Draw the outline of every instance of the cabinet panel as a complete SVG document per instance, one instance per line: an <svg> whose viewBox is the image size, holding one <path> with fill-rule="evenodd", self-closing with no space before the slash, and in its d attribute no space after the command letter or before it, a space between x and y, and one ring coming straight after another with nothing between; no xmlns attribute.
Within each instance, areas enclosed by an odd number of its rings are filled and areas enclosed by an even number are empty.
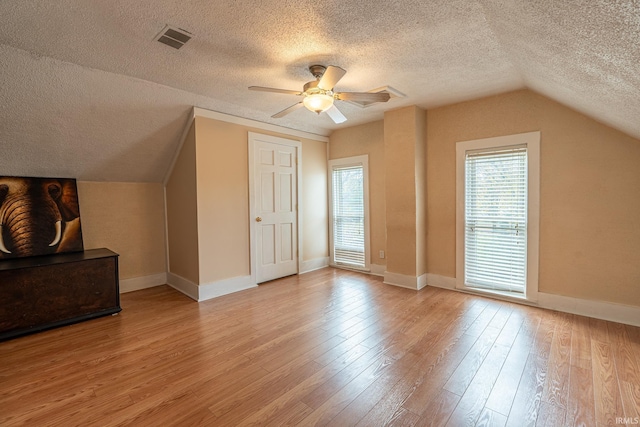
<svg viewBox="0 0 640 427"><path fill-rule="evenodd" d="M70 254L60 254L44 257L38 257L0 262L0 339L8 338L100 316L120 312L118 270L118 255L106 249L99 249Z"/></svg>

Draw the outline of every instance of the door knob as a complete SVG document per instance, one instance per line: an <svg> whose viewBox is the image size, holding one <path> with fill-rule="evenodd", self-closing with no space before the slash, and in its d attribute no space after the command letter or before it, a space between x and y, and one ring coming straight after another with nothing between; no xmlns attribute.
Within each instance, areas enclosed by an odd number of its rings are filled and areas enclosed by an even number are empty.
<svg viewBox="0 0 640 427"><path fill-rule="evenodd" d="M256 222L261 222L262 220L262 218L260 217L256 217Z"/></svg>

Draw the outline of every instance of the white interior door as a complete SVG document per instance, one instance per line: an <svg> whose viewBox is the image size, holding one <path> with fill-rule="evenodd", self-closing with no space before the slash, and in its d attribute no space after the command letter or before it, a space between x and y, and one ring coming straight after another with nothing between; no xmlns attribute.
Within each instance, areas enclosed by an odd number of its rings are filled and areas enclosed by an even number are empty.
<svg viewBox="0 0 640 427"><path fill-rule="evenodd" d="M289 144L298 142L257 134L250 134L250 148L254 154L250 157L250 167L253 177L253 193L251 210L252 216L252 243L255 266L256 284L298 273L298 245L297 188L298 179L297 168L298 146Z"/></svg>

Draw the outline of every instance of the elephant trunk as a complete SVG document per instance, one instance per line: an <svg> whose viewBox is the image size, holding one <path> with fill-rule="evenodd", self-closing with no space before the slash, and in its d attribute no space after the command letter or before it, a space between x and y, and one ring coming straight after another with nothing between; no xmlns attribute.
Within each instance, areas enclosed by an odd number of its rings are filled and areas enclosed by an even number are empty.
<svg viewBox="0 0 640 427"><path fill-rule="evenodd" d="M34 203L28 198L20 198L7 205L0 216L0 222L3 226L0 230L0 251L15 256L29 256L37 254L51 253L55 251L55 247L59 242L62 234L60 216L45 206L39 206L38 210L51 211L46 217L48 221L36 223L33 213L35 208Z"/></svg>
<svg viewBox="0 0 640 427"><path fill-rule="evenodd" d="M33 252L33 242L34 227L32 223L31 213L32 204L30 200L26 198L17 200L6 207L2 220L4 226L3 231L3 246L9 251L16 256L27 256Z"/></svg>

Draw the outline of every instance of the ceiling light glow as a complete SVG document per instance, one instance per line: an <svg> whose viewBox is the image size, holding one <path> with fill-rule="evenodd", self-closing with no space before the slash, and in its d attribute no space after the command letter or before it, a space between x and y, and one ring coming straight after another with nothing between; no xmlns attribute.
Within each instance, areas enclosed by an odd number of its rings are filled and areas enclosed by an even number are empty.
<svg viewBox="0 0 640 427"><path fill-rule="evenodd" d="M313 112L319 114L323 112L332 107L334 100L333 96L323 93L316 93L312 94L308 94L303 100L303 103L306 108Z"/></svg>

